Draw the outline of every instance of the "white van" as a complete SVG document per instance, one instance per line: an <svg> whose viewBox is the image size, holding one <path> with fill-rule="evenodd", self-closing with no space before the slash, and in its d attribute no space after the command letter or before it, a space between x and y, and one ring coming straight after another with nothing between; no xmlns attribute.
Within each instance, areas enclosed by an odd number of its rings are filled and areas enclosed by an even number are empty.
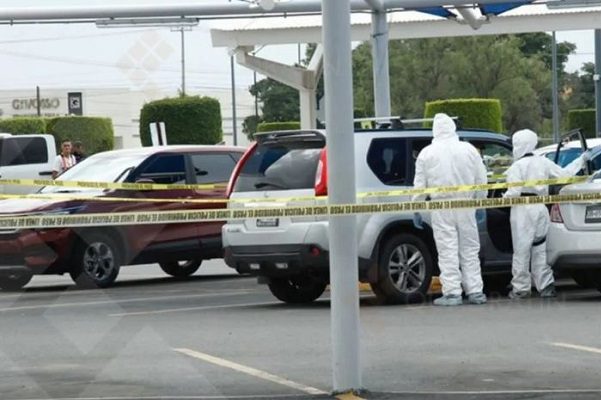
<svg viewBox="0 0 601 400"><path fill-rule="evenodd" d="M55 141L53 136L45 134L13 135L4 133L0 133L0 179L51 179L52 173L52 165L57 154ZM0 185L0 194L24 194L36 192L38 187L14 185Z"/></svg>

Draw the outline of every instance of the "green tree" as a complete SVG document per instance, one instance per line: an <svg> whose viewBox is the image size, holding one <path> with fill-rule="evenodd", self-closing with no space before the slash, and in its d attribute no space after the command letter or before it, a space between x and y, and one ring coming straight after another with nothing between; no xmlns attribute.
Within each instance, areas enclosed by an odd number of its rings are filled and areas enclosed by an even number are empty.
<svg viewBox="0 0 601 400"><path fill-rule="evenodd" d="M299 99L298 91L293 88L269 78L265 78L250 87L250 92L253 96L257 96L262 105L261 109L263 120L269 122L278 122L300 120Z"/></svg>
<svg viewBox="0 0 601 400"><path fill-rule="evenodd" d="M496 36L390 41L391 98L393 113L408 117L418 117L423 115L425 101L458 98L497 98L501 100L503 111L503 127L510 131L523 127L538 129L542 124L545 117L541 106L550 95L550 73L541 57L534 55L525 55L521 49L524 41L514 36ZM369 43L363 43L354 50L353 56L355 100L356 107L373 112L373 82L371 66L371 51Z"/></svg>
<svg viewBox="0 0 601 400"><path fill-rule="evenodd" d="M595 108L595 98L594 81L593 77L595 72L595 67L594 63L588 62L583 64L579 74L578 72L569 75L564 85L564 95L567 104L566 109L578 109Z"/></svg>

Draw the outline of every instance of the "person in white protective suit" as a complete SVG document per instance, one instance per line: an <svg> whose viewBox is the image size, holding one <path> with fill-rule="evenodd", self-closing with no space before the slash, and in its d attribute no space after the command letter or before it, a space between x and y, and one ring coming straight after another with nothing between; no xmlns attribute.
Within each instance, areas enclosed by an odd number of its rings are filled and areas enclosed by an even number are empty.
<svg viewBox="0 0 601 400"><path fill-rule="evenodd" d="M462 285L470 304L482 304L486 302L486 297L483 292L483 286L479 256L480 244L475 209L454 209L454 210L431 211L432 228L437 249L443 296L434 301L435 305L453 306L462 304ZM418 188L481 184L487 183L486 169L478 150L469 143L460 141L456 131L456 126L453 120L445 114L436 114L433 124L433 142L420 152L416 161L416 170L413 187ZM432 199L471 199L475 197L486 197L486 191L476 192L436 193L431 195ZM414 196L414 201L423 196Z"/></svg>
<svg viewBox="0 0 601 400"><path fill-rule="evenodd" d="M511 291L508 296L513 299L517 299L529 297L531 293L532 280L541 297L555 297L554 277L551 267L547 264L546 253L546 236L549 228L550 218L547 208L544 204L537 204L524 206L512 206L510 218L513 248ZM583 168L585 161L591 157L587 151L563 169L548 158L532 154L538 143L538 135L530 130L526 129L515 132L512 138L514 163L505 172L507 182L519 182L532 180L547 179L575 175ZM539 196L548 194L548 185L528 187L511 187L505 192L504 197Z"/></svg>

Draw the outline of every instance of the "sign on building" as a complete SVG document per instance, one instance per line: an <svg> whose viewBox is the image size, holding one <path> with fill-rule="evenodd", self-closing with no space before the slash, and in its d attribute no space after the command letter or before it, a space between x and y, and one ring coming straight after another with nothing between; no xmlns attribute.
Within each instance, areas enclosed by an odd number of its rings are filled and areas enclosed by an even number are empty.
<svg viewBox="0 0 601 400"><path fill-rule="evenodd" d="M72 92L68 93L68 111L69 115L83 115L82 97L82 93L80 92Z"/></svg>

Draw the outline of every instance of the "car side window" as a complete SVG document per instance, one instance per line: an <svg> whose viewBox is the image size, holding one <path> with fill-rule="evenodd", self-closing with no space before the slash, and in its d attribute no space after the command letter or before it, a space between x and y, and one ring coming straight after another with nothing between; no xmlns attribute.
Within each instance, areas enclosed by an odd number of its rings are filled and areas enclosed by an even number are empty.
<svg viewBox="0 0 601 400"><path fill-rule="evenodd" d="M40 164L48 162L48 156L47 143L43 138L35 137L27 137L23 138L7 138L1 141L0 161L0 165L5 166L13 166L29 164Z"/></svg>
<svg viewBox="0 0 601 400"><path fill-rule="evenodd" d="M476 147L482 157L489 176L494 176L503 174L511 165L513 161L513 157L511 147L505 146L498 142L486 141L481 140L479 141L474 141L470 140L469 142Z"/></svg>
<svg viewBox="0 0 601 400"><path fill-rule="evenodd" d="M165 184L186 184L186 175L185 159L183 155L159 155L140 171L137 179L151 179L154 183Z"/></svg>
<svg viewBox="0 0 601 400"><path fill-rule="evenodd" d="M228 182L231 174L237 161L228 153L218 154L204 154L193 154L191 157L195 177L198 184L218 183Z"/></svg>
<svg viewBox="0 0 601 400"><path fill-rule="evenodd" d="M367 164L371 170L382 183L386 185L399 186L408 184L407 140L403 138L384 138L380 139L374 139L371 144L367 154Z"/></svg>

